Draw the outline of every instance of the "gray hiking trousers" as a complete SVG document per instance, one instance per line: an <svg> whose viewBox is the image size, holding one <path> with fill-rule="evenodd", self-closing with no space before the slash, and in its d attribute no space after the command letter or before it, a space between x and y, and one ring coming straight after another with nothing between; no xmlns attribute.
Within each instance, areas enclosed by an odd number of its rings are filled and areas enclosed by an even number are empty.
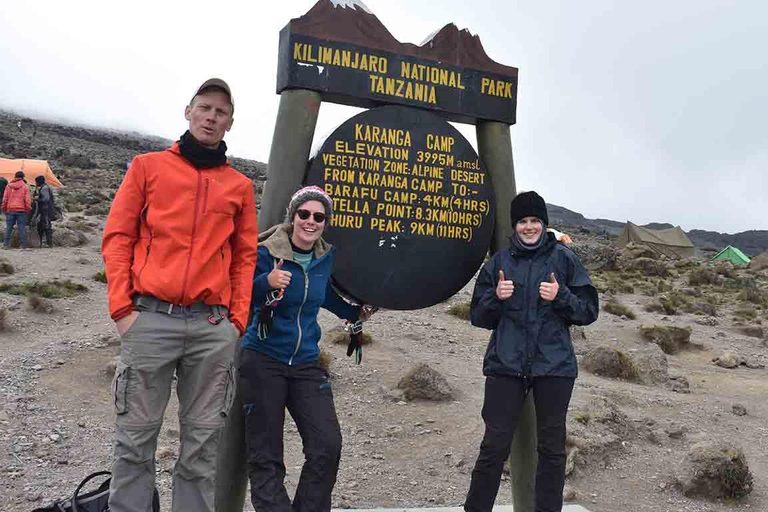
<svg viewBox="0 0 768 512"><path fill-rule="evenodd" d="M140 309L139 317L123 335L120 355L112 388L116 419L116 431L109 504L111 512L151 512L153 491L155 487L155 455L157 440L170 394L174 372L177 376L180 429L180 453L173 472L172 508L173 512L214 512L215 467L219 434L234 398L235 382L233 362L237 336L227 317L215 325L207 321L212 309L202 303L186 307L175 307L171 313Z"/></svg>

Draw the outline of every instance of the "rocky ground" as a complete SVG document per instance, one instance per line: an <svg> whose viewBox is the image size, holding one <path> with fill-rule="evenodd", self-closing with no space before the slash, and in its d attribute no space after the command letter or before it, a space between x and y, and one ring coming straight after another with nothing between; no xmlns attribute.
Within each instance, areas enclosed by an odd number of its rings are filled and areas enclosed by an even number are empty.
<svg viewBox="0 0 768 512"><path fill-rule="evenodd" d="M593 270L603 304L615 303L630 309L619 316L603 311L597 323L573 334L581 369L569 415L569 497L595 511L721 511L735 509L768 510L767 381L765 339L756 337L766 318L765 305L739 299L746 288L766 298L767 272L703 266L687 261L681 269L669 261L652 268L640 257L629 256L618 270ZM355 367L344 355L344 347L330 341L339 322L328 313L321 317L344 440L343 462L334 496L335 507L461 505L483 430L480 417L483 383L481 364L488 333L449 313L468 302L472 284L445 303L421 311L377 313L366 328L375 341L365 349L364 364ZM83 475L109 466L113 417L110 399L110 365L119 349L119 340L108 317L104 284L94 278L102 268L97 229L81 247L3 251L0 267L15 272L0 278L0 285L56 280L83 285L54 288L74 296L39 300L0 291L0 310L5 310L4 328L0 335L0 494L5 510L22 511L71 492ZM754 479L753 491L742 499L711 500L683 495L677 479L685 479L685 460L692 446L703 441L730 442L743 452ZM405 372L418 363L424 363L444 377L452 396L445 401L410 400L395 388ZM176 401L172 398L158 448L158 487L167 510L174 455L179 451ZM294 424L286 425L288 486L295 487L302 459L300 443ZM642 336L640 326L690 328L689 338L661 344L670 354ZM585 258L599 266L612 265L596 255L607 247L596 245L579 247ZM696 299L714 305L703 314L692 313ZM713 283L690 285L691 275L707 274ZM646 305L667 302L669 311L647 312ZM501 504L511 501L507 482L498 496ZM100 225L103 217L84 217L84 222ZM37 286L38 293L51 294L48 288ZM677 310L667 300L677 296ZM446 390L438 386L437 399ZM664 277L645 274L667 272Z"/></svg>
<svg viewBox="0 0 768 512"><path fill-rule="evenodd" d="M604 309L595 325L574 330L574 344L581 368L568 418L568 497L596 512L635 511L663 512L684 511L768 510L768 379L765 323L768 319L768 271L708 265L699 260L663 261L635 247L619 252L608 239L573 231L574 250L591 269ZM109 467L114 416L109 395L113 364L120 343L108 315L99 246L105 214L128 159L166 142L37 122L37 133L16 129L17 118L0 114L0 156L48 158L67 186L58 193L66 217L55 225L57 248L0 251L0 498L3 510L25 511L70 493L86 474ZM331 342L339 321L326 312L320 316L344 441L343 458L333 501L339 507L441 506L462 504L483 430L480 414L483 386L481 363L489 333L450 313L466 310L471 284L447 302L416 312L379 311L365 328L375 341L365 348L364 364L356 367L344 354L345 347ZM171 473L178 448L177 402L173 396L159 440L157 478L164 511L169 509ZM287 485L294 489L303 457L296 427L289 421L286 426ZM432 399L413 398L413 388L395 389L402 378L417 365L427 365L438 377L421 367L415 372ZM263 182L263 164L245 162L241 167L254 181L257 194ZM506 475L497 502L511 502Z"/></svg>

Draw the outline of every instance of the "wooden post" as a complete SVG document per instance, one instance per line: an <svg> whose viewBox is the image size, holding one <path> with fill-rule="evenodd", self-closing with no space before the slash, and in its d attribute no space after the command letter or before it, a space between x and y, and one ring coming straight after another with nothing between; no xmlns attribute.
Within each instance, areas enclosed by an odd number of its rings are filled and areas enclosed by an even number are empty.
<svg viewBox="0 0 768 512"><path fill-rule="evenodd" d="M496 221L490 250L492 254L509 245L509 238L513 233L510 216L510 204L516 193L516 188L510 130L510 126L504 123L488 121L478 121L476 128L479 153L492 180L496 205ZM535 411L531 393L525 401L509 457L513 502L515 512L534 512L535 498L534 492L537 461Z"/></svg>

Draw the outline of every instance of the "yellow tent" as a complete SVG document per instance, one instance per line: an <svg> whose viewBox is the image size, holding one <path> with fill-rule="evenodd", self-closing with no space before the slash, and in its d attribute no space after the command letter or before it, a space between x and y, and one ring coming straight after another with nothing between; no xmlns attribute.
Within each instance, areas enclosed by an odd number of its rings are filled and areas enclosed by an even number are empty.
<svg viewBox="0 0 768 512"><path fill-rule="evenodd" d="M39 175L44 176L47 184L58 189L62 184L53 173L47 161L43 160L15 159L8 159L0 158L0 176L5 177L10 183L17 171L23 171L25 175L25 181L30 184L34 184L35 178Z"/></svg>

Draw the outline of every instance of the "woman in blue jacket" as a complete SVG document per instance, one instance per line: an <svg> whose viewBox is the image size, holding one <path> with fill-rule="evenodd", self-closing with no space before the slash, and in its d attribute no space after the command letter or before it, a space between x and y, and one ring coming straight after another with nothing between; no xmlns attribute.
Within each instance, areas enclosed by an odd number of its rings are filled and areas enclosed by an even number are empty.
<svg viewBox="0 0 768 512"><path fill-rule="evenodd" d="M485 432L464 507L466 512L491 512L497 494L504 462L509 455L511 443L527 393L533 391L536 415L538 463L535 485L535 512L559 512L562 508L562 494L565 476L565 428L567 412L578 368L569 332L569 325L586 325L595 321L598 314L598 295L584 267L574 254L547 232L548 216L544 200L536 192L526 192L515 197L511 204L511 221L515 232L511 238L511 246L498 252L484 265L477 279L471 303L470 316L473 325L493 330L484 360L483 371L486 378L482 416L485 423Z"/></svg>
<svg viewBox="0 0 768 512"><path fill-rule="evenodd" d="M334 248L320 238L332 215L332 199L319 187L305 187L294 194L289 205L285 224L276 226L260 235L257 265L254 276L252 319L241 343L244 348L239 370L239 382L244 405L248 474L251 486L251 500L256 511L283 512L329 511L341 453L342 438L335 410L328 372L318 363L321 330L316 319L321 306L345 319L358 322L361 308L347 303L329 286ZM283 434L286 407L294 419L303 442L305 461L293 502L289 498L284 485Z"/></svg>

